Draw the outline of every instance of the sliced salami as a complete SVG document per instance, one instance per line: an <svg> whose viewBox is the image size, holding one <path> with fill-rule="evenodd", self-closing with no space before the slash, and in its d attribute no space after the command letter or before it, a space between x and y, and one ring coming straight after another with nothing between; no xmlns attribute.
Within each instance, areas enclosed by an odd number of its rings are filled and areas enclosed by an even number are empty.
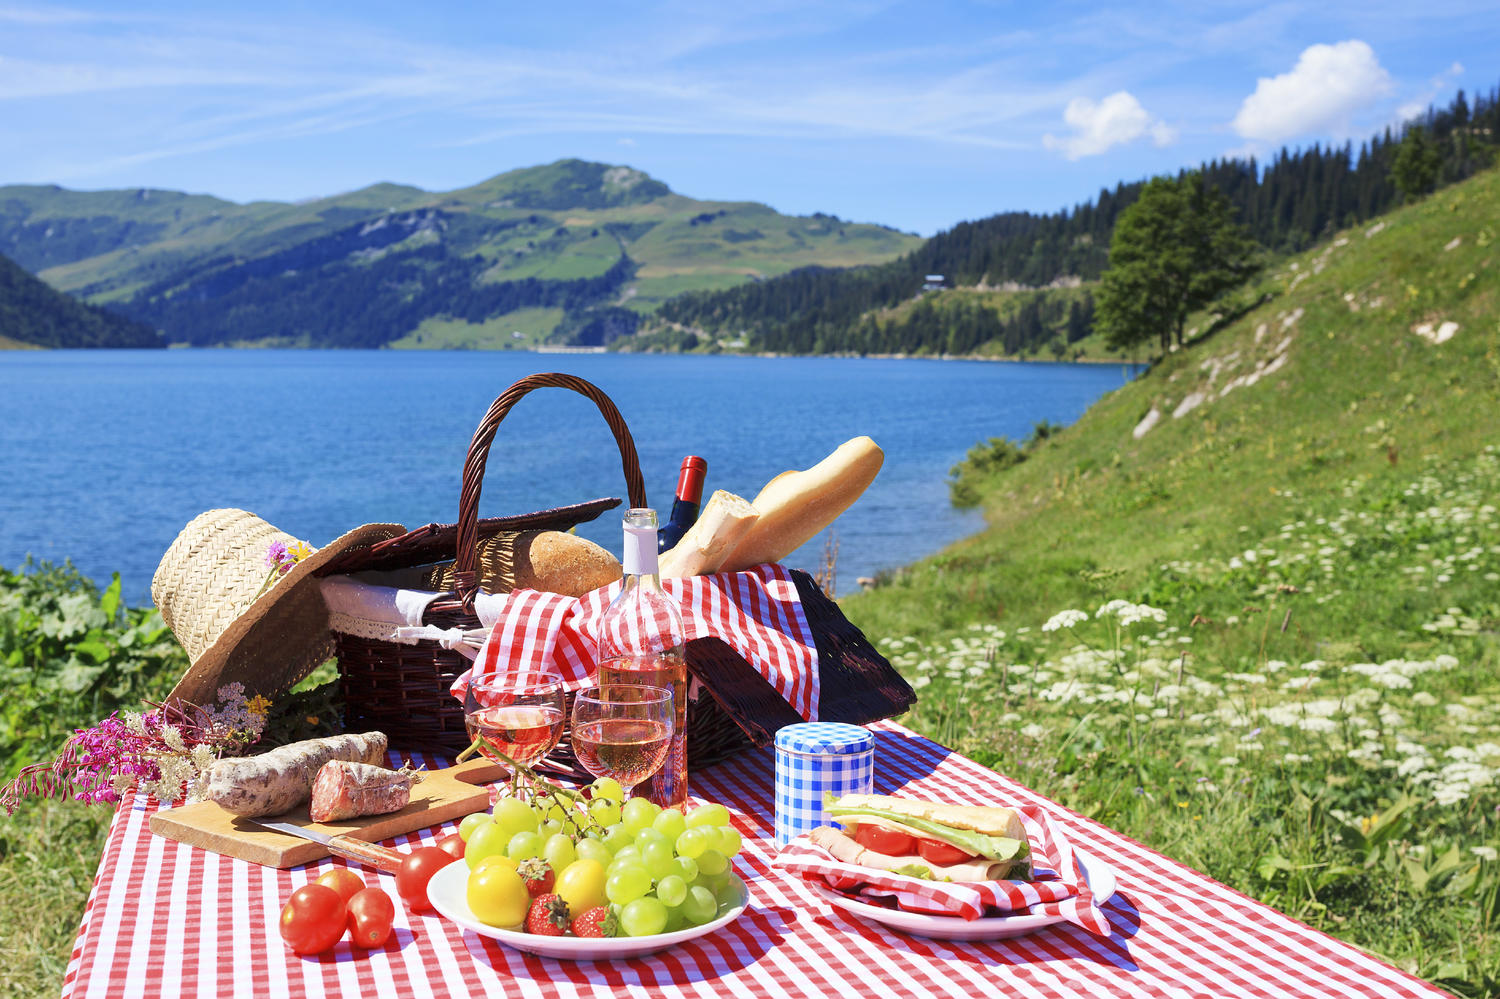
<svg viewBox="0 0 1500 999"><path fill-rule="evenodd" d="M335 760L327 762L319 771L313 785L309 814L315 822L328 822L398 811L409 803L411 786L422 778L420 773L408 766L396 771L369 764Z"/></svg>

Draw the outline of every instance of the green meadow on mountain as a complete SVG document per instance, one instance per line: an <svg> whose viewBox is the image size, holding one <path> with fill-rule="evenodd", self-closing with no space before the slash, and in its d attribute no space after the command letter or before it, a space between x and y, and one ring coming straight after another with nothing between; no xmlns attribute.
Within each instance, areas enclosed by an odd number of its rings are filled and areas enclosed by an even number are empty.
<svg viewBox="0 0 1500 999"><path fill-rule="evenodd" d="M640 316L682 291L721 288L809 265L848 267L888 260L919 245L920 238L877 225L849 223L827 215L787 217L760 203L692 200L630 167L567 160L502 174L469 188L437 193L389 183L311 202L237 204L208 196L156 190L81 192L50 186L0 186L0 251L55 287L164 331L167 341L202 346L252 342L329 347L429 346L532 346L550 340L594 345L634 331Z"/></svg>

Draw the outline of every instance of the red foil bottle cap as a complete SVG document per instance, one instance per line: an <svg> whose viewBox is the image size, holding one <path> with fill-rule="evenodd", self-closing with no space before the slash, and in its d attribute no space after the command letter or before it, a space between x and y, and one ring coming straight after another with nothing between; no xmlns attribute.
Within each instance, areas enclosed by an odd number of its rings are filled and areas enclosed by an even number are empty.
<svg viewBox="0 0 1500 999"><path fill-rule="evenodd" d="M680 498L692 503L700 503L706 470L706 459L692 455L684 458L675 495Z"/></svg>

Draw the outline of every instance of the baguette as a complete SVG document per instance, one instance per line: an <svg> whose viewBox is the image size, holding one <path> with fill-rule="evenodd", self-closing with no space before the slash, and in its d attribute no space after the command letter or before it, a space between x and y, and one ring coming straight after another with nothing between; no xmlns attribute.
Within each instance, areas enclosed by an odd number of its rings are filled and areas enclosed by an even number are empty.
<svg viewBox="0 0 1500 999"><path fill-rule="evenodd" d="M740 571L762 563L780 561L827 527L859 497L874 479L883 462L883 451L868 437L858 437L843 444L825 459L809 469L782 473L765 485L752 504L762 515L719 568L723 571Z"/></svg>
<svg viewBox="0 0 1500 999"><path fill-rule="evenodd" d="M760 518L760 513L751 503L734 494L720 490L713 493L699 518L672 549L661 556L659 564L661 577L684 577L709 574L719 571L725 559L743 539Z"/></svg>

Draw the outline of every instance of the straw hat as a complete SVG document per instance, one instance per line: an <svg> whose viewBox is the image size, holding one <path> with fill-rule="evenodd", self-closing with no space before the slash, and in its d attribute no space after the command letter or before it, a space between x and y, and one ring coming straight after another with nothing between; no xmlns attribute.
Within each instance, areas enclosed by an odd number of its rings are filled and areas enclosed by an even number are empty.
<svg viewBox="0 0 1500 999"><path fill-rule="evenodd" d="M275 543L290 547L304 544L251 513L236 509L217 509L198 515L181 531L164 556L153 578L151 594L162 616L189 655L190 667L169 696L196 704L214 704L220 686L236 681L243 683L247 697L259 694L274 698L282 694L334 653L327 612L314 572L344 550L372 545L406 532L397 524L366 524L303 557L276 575L267 554Z"/></svg>

